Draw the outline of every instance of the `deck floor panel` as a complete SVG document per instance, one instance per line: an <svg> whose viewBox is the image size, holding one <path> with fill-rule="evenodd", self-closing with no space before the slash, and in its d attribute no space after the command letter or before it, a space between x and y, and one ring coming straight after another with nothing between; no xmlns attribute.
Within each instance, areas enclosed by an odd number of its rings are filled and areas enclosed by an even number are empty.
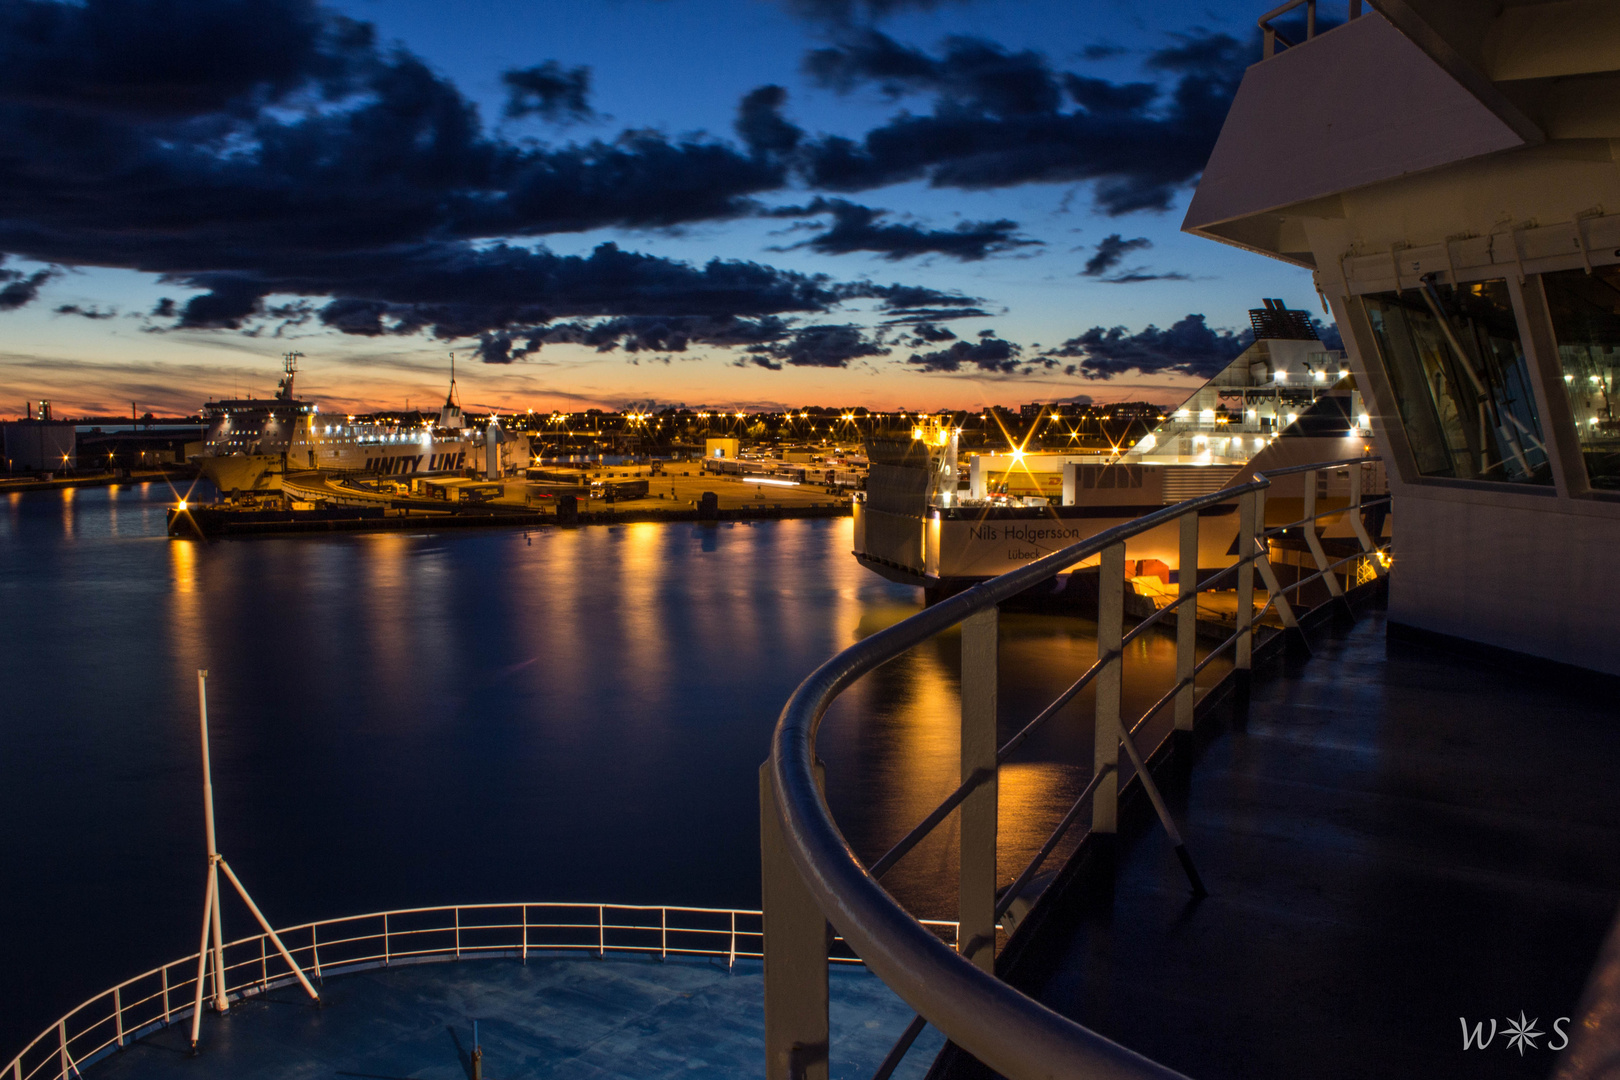
<svg viewBox="0 0 1620 1080"><path fill-rule="evenodd" d="M1488 1049L1463 1051L1460 1019L1504 1021L1524 1010L1547 1034L1554 1018L1571 1015L1620 897L1620 704L1596 690L1390 639L1381 612L1315 645L1314 660L1255 680L1247 718L1233 718L1202 746L1190 774L1167 786L1190 848L1213 895L1196 905L1157 825L1126 830L1112 881L1090 886L1049 941L1036 993L1046 1004L1198 1080L1539 1077L1556 1061L1546 1034L1521 1056L1500 1035Z"/></svg>
<svg viewBox="0 0 1620 1080"><path fill-rule="evenodd" d="M292 986L235 1004L225 1016L205 1016L198 1056L188 1056L189 1020L177 1023L85 1069L96 1080L469 1080L474 1019L484 1051L483 1074L489 1080L676 1080L682 1078L754 1079L763 1074L763 980L759 961L740 961L729 974L723 963L700 960L549 956L518 960L491 959L405 965L350 973L327 981L322 990L325 1006L317 1009ZM832 1077L854 1080L868 1078L913 1014L877 978L862 968L836 967L831 971ZM929 1028L896 1076L920 1078L944 1041L943 1037Z"/></svg>

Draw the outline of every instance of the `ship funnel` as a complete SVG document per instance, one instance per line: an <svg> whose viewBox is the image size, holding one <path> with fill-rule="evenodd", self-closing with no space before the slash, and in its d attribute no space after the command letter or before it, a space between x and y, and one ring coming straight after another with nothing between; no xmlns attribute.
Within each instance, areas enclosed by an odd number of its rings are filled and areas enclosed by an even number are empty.
<svg viewBox="0 0 1620 1080"><path fill-rule="evenodd" d="M491 415L486 432L485 444L486 452L486 478L490 480L501 479L502 473L500 447L505 438L505 434L496 416Z"/></svg>

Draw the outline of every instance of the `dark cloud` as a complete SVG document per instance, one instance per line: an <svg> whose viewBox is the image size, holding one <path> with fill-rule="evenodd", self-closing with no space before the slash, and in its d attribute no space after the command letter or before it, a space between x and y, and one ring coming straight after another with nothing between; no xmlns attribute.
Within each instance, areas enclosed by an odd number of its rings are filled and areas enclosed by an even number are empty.
<svg viewBox="0 0 1620 1080"><path fill-rule="evenodd" d="M39 291L44 284L60 273L54 268L47 268L31 273L0 268L0 311L14 310L30 303L37 298ZM0 254L0 262L4 262L4 256Z"/></svg>
<svg viewBox="0 0 1620 1080"><path fill-rule="evenodd" d="M936 94L951 107L994 116L1033 115L1055 111L1061 103L1061 89L1044 57L1032 51L1008 52L996 44L977 38L957 36L946 39L944 55L936 59L917 49L899 43L873 28L849 33L842 44L809 52L804 63L805 72L816 82L846 94L861 85L874 84L892 98L908 93Z"/></svg>
<svg viewBox="0 0 1620 1080"><path fill-rule="evenodd" d="M558 146L508 143L483 131L474 106L414 55L376 46L370 29L304 0L120 0L77 5L40 0L0 2L0 248L45 262L126 267L204 292L153 313L186 328L249 329L274 294L325 297L320 321L344 332L366 334L432 332L441 337L476 336L569 318L651 314L730 315L823 311L841 298L831 283L750 263L717 261L701 268L604 247L583 258L487 240L610 227L661 227L755 213L752 195L782 187L789 175L784 162L716 140L629 130L616 139ZM51 271L25 277L11 271L0 285L0 309L30 301Z"/></svg>
<svg viewBox="0 0 1620 1080"><path fill-rule="evenodd" d="M535 115L552 122L586 121L594 118L595 113L589 104L591 70L587 67L565 68L553 59L531 67L505 71L501 77L508 91L508 99L504 112L509 119Z"/></svg>
<svg viewBox="0 0 1620 1080"><path fill-rule="evenodd" d="M750 92L739 102L738 113L734 125L739 135L755 156L779 155L789 153L798 145L804 134L802 130L785 119L781 113L787 99L787 90L775 85L765 85Z"/></svg>
<svg viewBox="0 0 1620 1080"><path fill-rule="evenodd" d="M1022 347L995 336L993 331L982 331L977 341L957 341L945 349L910 356L905 362L930 372L957 372L966 367L988 373L1011 374L1025 370L1021 361Z"/></svg>
<svg viewBox="0 0 1620 1080"><path fill-rule="evenodd" d="M1098 43L1084 47L1080 54L1084 59L1095 61L1108 59L1125 54L1127 50L1121 46L1108 43Z"/></svg>
<svg viewBox="0 0 1620 1080"><path fill-rule="evenodd" d="M825 135L801 147L802 168L813 187L852 192L920 178L935 186L979 190L1032 182L1092 182L1098 207L1110 214L1167 209L1177 190L1194 180L1205 164L1251 52L1230 35L1202 32L1181 35L1176 44L1148 56L1148 68L1173 81L1166 91L1150 83L1116 83L1057 72L1038 53L1009 52L981 39L951 38L937 57L898 43L877 30L849 32L839 44L811 52L806 62L809 73L825 85L843 91L870 84L889 94L924 93L935 98L931 114L904 112L859 139ZM1076 106L1064 109L1065 96Z"/></svg>
<svg viewBox="0 0 1620 1080"><path fill-rule="evenodd" d="M785 7L799 16L815 22L843 27L880 20L898 12L913 11L931 11L952 2L963 2L963 0L785 0Z"/></svg>
<svg viewBox="0 0 1620 1080"><path fill-rule="evenodd" d="M925 343L937 343L943 341L955 340L958 336L948 328L936 326L928 322L923 322L915 325L912 331L914 346L919 347Z"/></svg>
<svg viewBox="0 0 1620 1080"><path fill-rule="evenodd" d="M812 325L799 328L783 341L767 346L756 346L748 350L743 361L776 370L784 366L845 368L853 360L865 357L889 355L891 350L868 336L862 328L854 325Z"/></svg>
<svg viewBox="0 0 1620 1080"><path fill-rule="evenodd" d="M72 315L81 317L91 320L102 320L114 318L117 314L116 309L102 309L95 306L85 307L75 304L64 304L54 308L54 313L60 315Z"/></svg>
<svg viewBox="0 0 1620 1080"><path fill-rule="evenodd" d="M1319 318L1313 317L1311 321L1311 325L1326 348L1341 351L1345 350L1344 344L1341 333L1335 322L1325 323Z"/></svg>
<svg viewBox="0 0 1620 1080"><path fill-rule="evenodd" d="M1121 234L1115 233L1106 237L1096 245L1095 252L1086 263L1082 275L1099 277L1105 274L1119 264L1127 254L1133 251L1146 249L1152 246L1151 241L1144 237L1125 240Z"/></svg>
<svg viewBox="0 0 1620 1080"><path fill-rule="evenodd" d="M1203 314L1189 314L1164 331L1152 325L1132 335L1123 327L1094 327L1045 354L1045 358L1074 358L1080 361L1064 370L1089 379L1106 379L1133 371L1148 375L1171 374L1210 378L1221 370L1252 343L1252 332L1246 329L1239 333L1207 327Z"/></svg>
<svg viewBox="0 0 1620 1080"><path fill-rule="evenodd" d="M1112 284L1129 284L1156 281L1178 281L1191 280L1190 276L1181 272L1171 271L1156 273L1137 268L1132 270L1101 279Z"/></svg>
<svg viewBox="0 0 1620 1080"><path fill-rule="evenodd" d="M932 253L943 254L964 261L978 261L991 254L1040 243L1017 234L1017 223L1006 219L961 223L950 230L927 229L915 225L883 222L887 212L844 200L817 198L807 205L774 209L770 214L781 217L831 214L833 221L825 230L793 247L806 247L824 254L844 254L860 251L876 252L891 260Z"/></svg>
<svg viewBox="0 0 1620 1080"><path fill-rule="evenodd" d="M949 293L927 287L896 284L881 286L865 283L840 286L840 294L848 298L874 298L880 300L880 309L887 313L898 315L916 314L926 309L944 313L939 318L964 317L953 312L978 312L982 299L955 293Z"/></svg>

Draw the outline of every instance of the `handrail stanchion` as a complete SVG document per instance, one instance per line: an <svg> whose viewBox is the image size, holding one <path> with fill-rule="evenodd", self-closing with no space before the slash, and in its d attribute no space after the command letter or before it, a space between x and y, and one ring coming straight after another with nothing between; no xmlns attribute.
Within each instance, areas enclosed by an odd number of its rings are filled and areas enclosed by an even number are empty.
<svg viewBox="0 0 1620 1080"><path fill-rule="evenodd" d="M661 937L660 958L661 962L667 960L668 948L667 908L660 907L660 925Z"/></svg>
<svg viewBox="0 0 1620 1080"><path fill-rule="evenodd" d="M1371 560L1376 576L1383 577L1387 572L1387 568L1376 558L1377 544L1370 535L1363 520L1361 510L1363 499L1362 485L1365 481L1365 465L1357 467L1352 475L1350 497L1350 505L1348 514L1352 528L1365 551L1374 556Z"/></svg>
<svg viewBox="0 0 1620 1080"><path fill-rule="evenodd" d="M1256 546L1256 492L1250 491L1240 497L1239 558L1236 616L1237 639L1234 646L1234 668L1236 672L1236 695L1240 704L1246 704L1249 690L1248 683L1252 666L1252 633L1254 598L1254 569L1253 552Z"/></svg>
<svg viewBox="0 0 1620 1080"><path fill-rule="evenodd" d="M527 910L528 904L521 905L522 939L521 937L520 955L521 961L526 965L527 953L527 939L528 931Z"/></svg>
<svg viewBox="0 0 1620 1080"><path fill-rule="evenodd" d="M1269 541L1265 536L1265 514L1266 490L1262 489L1253 493L1255 505L1256 529L1252 535L1254 547L1254 562L1268 591L1268 601L1275 606L1284 628L1297 638L1300 634L1298 622L1292 607L1269 560Z"/></svg>
<svg viewBox="0 0 1620 1080"><path fill-rule="evenodd" d="M168 967L166 964L161 970L162 1020L166 1027L171 1021L170 996L170 990L168 976Z"/></svg>
<svg viewBox="0 0 1620 1080"><path fill-rule="evenodd" d="M123 1047L125 1035L123 1019L123 1008L121 1000L121 987L114 987L113 993L116 1045L121 1048Z"/></svg>
<svg viewBox="0 0 1620 1080"><path fill-rule="evenodd" d="M736 912L734 909L730 914L730 930L728 954L728 971L733 970L736 960L736 943L737 939L736 922Z"/></svg>
<svg viewBox="0 0 1620 1080"><path fill-rule="evenodd" d="M68 1047L68 1040L66 1032L65 1018L58 1021L59 1048L60 1058L60 1074L61 1080L67 1080L73 1068L73 1064Z"/></svg>
<svg viewBox="0 0 1620 1080"><path fill-rule="evenodd" d="M1304 475L1306 482L1303 519L1307 521L1305 536L1314 560L1331 597L1334 602L1344 602L1345 593L1336 573L1329 573L1330 565L1317 532L1316 521L1316 506L1319 470L1311 470ZM1351 476L1351 487L1357 487L1356 477Z"/></svg>
<svg viewBox="0 0 1620 1080"><path fill-rule="evenodd" d="M1094 776L1100 777L1093 799L1092 832L1110 834L1117 832L1118 779L1117 764L1122 731L1120 714L1122 671L1121 640L1123 636L1124 566L1125 545L1117 542L1100 552L1097 644L1098 656L1103 665L1095 684Z"/></svg>
<svg viewBox="0 0 1620 1080"><path fill-rule="evenodd" d="M319 957L318 934L318 927L315 923L310 926L311 937L312 967L316 980L323 980Z"/></svg>
<svg viewBox="0 0 1620 1080"><path fill-rule="evenodd" d="M458 961L461 957L461 933L459 912L459 905L454 910L454 932L455 956Z"/></svg>
<svg viewBox="0 0 1620 1080"><path fill-rule="evenodd" d="M383 958L384 966L389 966L391 960L391 956L388 913L383 913L383 920L384 955Z"/></svg>
<svg viewBox="0 0 1620 1080"><path fill-rule="evenodd" d="M760 769L760 785L766 1080L827 1080L829 1073L829 965L827 953L828 923L792 860L776 809L771 764L768 759ZM824 772L817 762L818 780Z"/></svg>
<svg viewBox="0 0 1620 1080"><path fill-rule="evenodd" d="M989 770L990 777L963 800L960 810L959 895L959 951L972 955L976 965L993 974L996 921L997 748L998 608L993 605L965 619L961 624L960 749L960 777L965 782L982 770Z"/></svg>
<svg viewBox="0 0 1620 1080"><path fill-rule="evenodd" d="M1196 658L1199 521L1197 511L1189 511L1180 518L1178 593L1181 603L1177 611L1176 644L1176 673L1178 682L1184 684L1175 698L1175 730L1191 732L1194 727L1196 692L1194 669Z"/></svg>

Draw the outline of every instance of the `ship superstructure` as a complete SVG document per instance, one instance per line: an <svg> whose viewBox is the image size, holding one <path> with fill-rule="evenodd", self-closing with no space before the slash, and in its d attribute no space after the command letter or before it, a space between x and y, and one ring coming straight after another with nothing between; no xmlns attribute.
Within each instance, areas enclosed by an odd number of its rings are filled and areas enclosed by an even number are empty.
<svg viewBox="0 0 1620 1080"><path fill-rule="evenodd" d="M335 473L384 476L473 472L492 478L507 475L529 464L528 436L506 431L493 415L482 427L468 421L456 397L453 358L450 390L437 415L390 417L323 414L317 404L294 396L298 352L285 355L283 375L273 399L242 398L213 401L204 406L210 423L199 463L205 476L224 493L280 491L283 476L291 472L317 470Z"/></svg>

